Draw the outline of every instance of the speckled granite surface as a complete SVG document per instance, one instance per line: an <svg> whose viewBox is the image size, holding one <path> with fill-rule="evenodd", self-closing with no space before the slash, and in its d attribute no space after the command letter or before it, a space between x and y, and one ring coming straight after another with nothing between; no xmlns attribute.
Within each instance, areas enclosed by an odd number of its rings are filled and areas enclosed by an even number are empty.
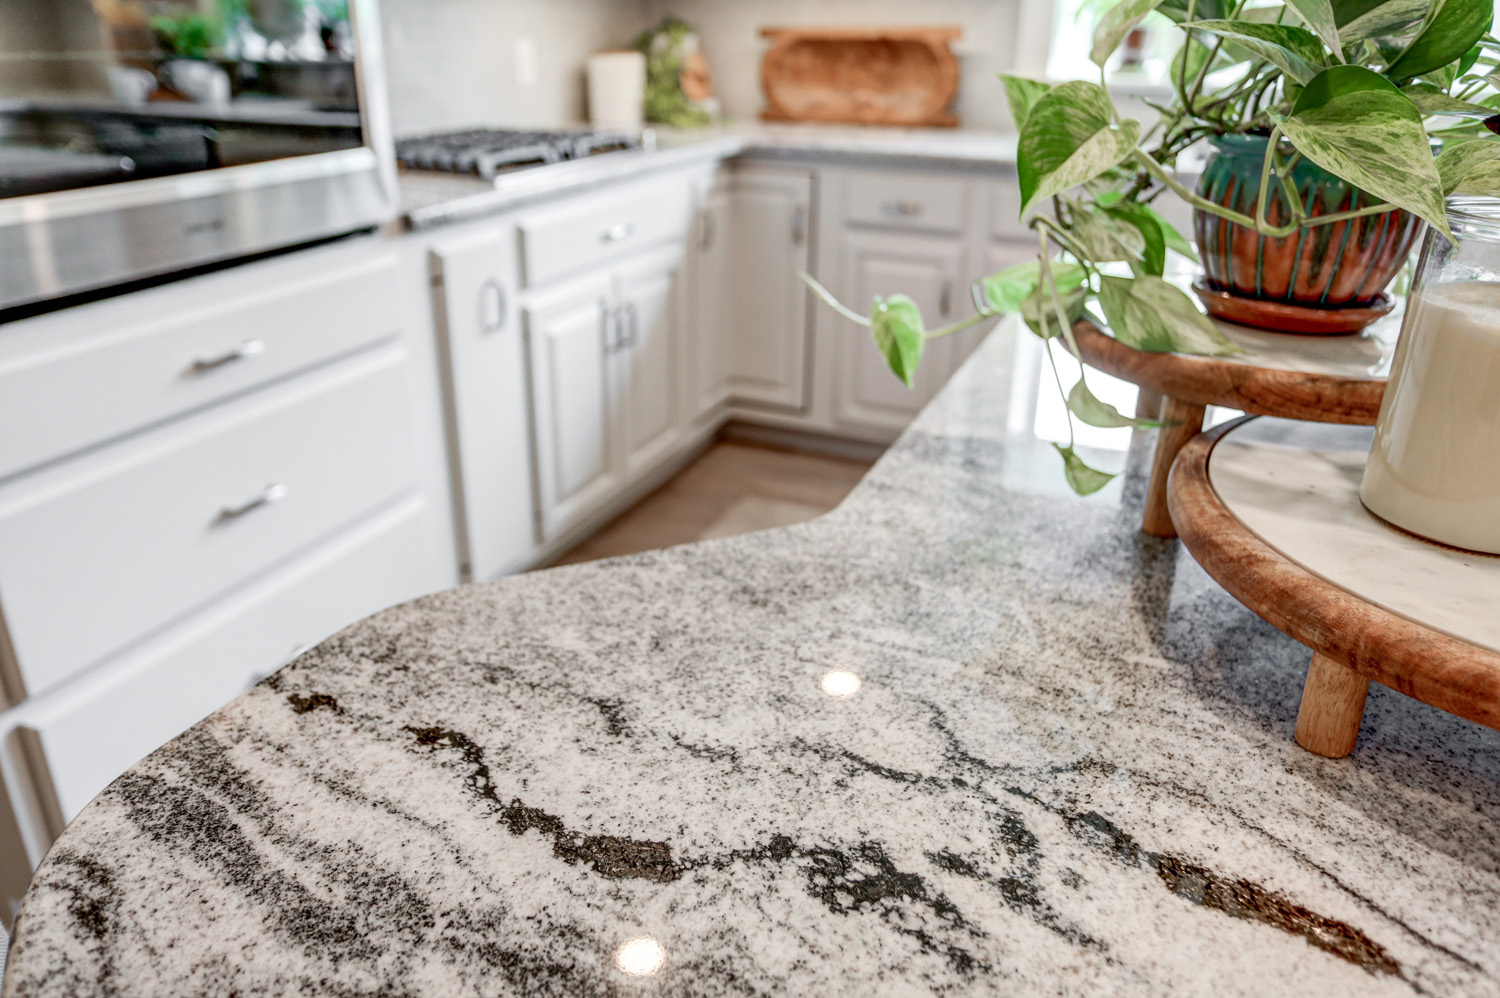
<svg viewBox="0 0 1500 998"><path fill-rule="evenodd" d="M83 812L46 859L21 910L5 995L55 995L1292 995L1500 994L1500 736L1376 688L1356 755L1334 762L1300 751L1290 738L1307 655L1216 588L1177 545L1138 535L1140 480L1090 501L1059 495L1056 465L1033 440L1005 436L1005 339L997 334L837 512L806 525L456 590L386 612L335 637L132 769Z"/></svg>

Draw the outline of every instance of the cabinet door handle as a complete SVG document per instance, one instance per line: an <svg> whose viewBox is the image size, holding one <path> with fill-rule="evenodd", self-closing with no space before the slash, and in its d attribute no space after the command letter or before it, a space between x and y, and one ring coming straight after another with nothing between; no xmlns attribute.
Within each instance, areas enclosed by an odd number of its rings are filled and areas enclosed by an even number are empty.
<svg viewBox="0 0 1500 998"><path fill-rule="evenodd" d="M289 494L289 490L285 485L278 483L271 483L256 496L239 506L226 506L219 511L214 523L221 524L237 520L256 510L281 501Z"/></svg>
<svg viewBox="0 0 1500 998"><path fill-rule="evenodd" d="M481 333L492 334L502 331L506 324L507 297L503 286L497 278L488 278L481 284L479 303Z"/></svg>
<svg viewBox="0 0 1500 998"><path fill-rule="evenodd" d="M611 356L620 349L620 330L619 307L610 305L606 300L600 299L600 305L601 309L604 353Z"/></svg>
<svg viewBox="0 0 1500 998"><path fill-rule="evenodd" d="M924 206L921 202L905 200L893 200L885 203L883 207L886 214L896 216L915 216L923 213Z"/></svg>
<svg viewBox="0 0 1500 998"><path fill-rule="evenodd" d="M939 309L940 313L943 317L948 317L951 313L953 302L953 284L951 280L945 280L940 291Z"/></svg>
<svg viewBox="0 0 1500 998"><path fill-rule="evenodd" d="M196 375L209 372L235 362L255 357L265 351L265 343L257 338L244 341L238 346L222 354L212 357L195 359L188 367L188 373Z"/></svg>
<svg viewBox="0 0 1500 998"><path fill-rule="evenodd" d="M705 209L702 218L702 230L700 240L700 250L705 253L712 248L716 239L716 218L714 212L710 209Z"/></svg>
<svg viewBox="0 0 1500 998"><path fill-rule="evenodd" d="M807 206L799 204L794 211L792 223L792 235L793 245L799 247L804 244L807 234L808 212Z"/></svg>
<svg viewBox="0 0 1500 998"><path fill-rule="evenodd" d="M633 225L628 222L619 222L604 230L601 235L601 240L606 243L614 243L622 241L630 237L634 231Z"/></svg>

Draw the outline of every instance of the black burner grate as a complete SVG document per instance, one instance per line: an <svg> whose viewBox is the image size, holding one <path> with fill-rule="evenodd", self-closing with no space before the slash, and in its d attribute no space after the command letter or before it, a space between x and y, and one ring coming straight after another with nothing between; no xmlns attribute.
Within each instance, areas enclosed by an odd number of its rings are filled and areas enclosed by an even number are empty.
<svg viewBox="0 0 1500 998"><path fill-rule="evenodd" d="M579 158L605 152L642 148L638 137L623 133L584 131L533 131L486 129L473 129L398 140L396 147L398 161L406 168L475 174L484 179L493 179L500 171Z"/></svg>

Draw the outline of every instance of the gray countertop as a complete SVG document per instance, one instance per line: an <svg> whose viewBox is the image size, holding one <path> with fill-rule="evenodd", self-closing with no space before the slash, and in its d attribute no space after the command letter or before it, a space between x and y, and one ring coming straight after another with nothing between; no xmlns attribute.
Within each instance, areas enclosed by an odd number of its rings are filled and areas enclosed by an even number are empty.
<svg viewBox="0 0 1500 998"><path fill-rule="evenodd" d="M1290 738L1308 654L1218 589L1178 545L1137 532L1150 435L1137 436L1124 482L1086 500L1062 492L1056 458L1041 441L1006 431L1013 332L1002 325L837 511L804 525L459 588L386 611L337 635L138 764L83 810L38 869L19 918L4 995L851 995L894 994L1285 995L1500 995L1500 736L1375 686L1357 753L1337 762L1303 752Z"/></svg>
<svg viewBox="0 0 1500 998"><path fill-rule="evenodd" d="M701 161L741 156L763 159L1008 172L1014 168L1016 136L954 129L907 129L846 126L748 125L691 131L655 130L655 149L608 153L590 158L503 173L493 183L474 176L403 170L399 175L401 214L412 229L424 229L496 213L531 201Z"/></svg>

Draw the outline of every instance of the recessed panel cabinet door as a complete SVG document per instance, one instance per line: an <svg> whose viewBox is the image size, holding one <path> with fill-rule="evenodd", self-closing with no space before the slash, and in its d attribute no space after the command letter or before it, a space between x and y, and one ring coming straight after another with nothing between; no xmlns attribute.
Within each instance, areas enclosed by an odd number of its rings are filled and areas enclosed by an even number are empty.
<svg viewBox="0 0 1500 998"><path fill-rule="evenodd" d="M602 275L561 287L531 303L525 311L534 406L542 532L544 540L551 539L609 498L618 482L613 457L614 434L623 415L614 396L612 351L618 335L609 276Z"/></svg>
<svg viewBox="0 0 1500 998"><path fill-rule="evenodd" d="M962 282L963 250L955 241L896 233L846 231L842 239L843 284L849 301L865 306L876 297L904 293L918 303L928 327L936 327L970 313L966 284ZM956 367L954 345L943 340L928 341L913 389L908 389L891 371L866 329L842 322L836 329L838 369L835 373L837 418L840 422L860 427L899 431L934 397Z"/></svg>
<svg viewBox="0 0 1500 998"><path fill-rule="evenodd" d="M692 313L691 326L684 331L688 349L689 403L694 420L707 415L726 402L729 396L728 350L729 346L727 303L728 289L736 276L731 272L733 240L733 195L727 178L711 188L700 210L695 240Z"/></svg>
<svg viewBox="0 0 1500 998"><path fill-rule="evenodd" d="M623 442L622 467L628 479L653 468L680 443L684 433L677 362L679 347L681 248L675 246L620 268L618 277L616 319L618 330L615 355L617 386L614 397L620 400L624 415L621 424Z"/></svg>
<svg viewBox="0 0 1500 998"><path fill-rule="evenodd" d="M732 262L724 300L729 353L730 392L738 402L799 410L805 403L806 340L808 295L800 274L808 269L811 209L811 179L806 173L766 167L750 167L737 170L733 179L734 201Z"/></svg>
<svg viewBox="0 0 1500 998"><path fill-rule="evenodd" d="M448 357L447 368L451 381L449 425L459 453L458 472L462 504L461 555L470 579L487 580L517 569L528 561L537 542L523 334L514 296L518 280L513 230L496 226L436 245L431 252L432 275L436 284L440 342Z"/></svg>

